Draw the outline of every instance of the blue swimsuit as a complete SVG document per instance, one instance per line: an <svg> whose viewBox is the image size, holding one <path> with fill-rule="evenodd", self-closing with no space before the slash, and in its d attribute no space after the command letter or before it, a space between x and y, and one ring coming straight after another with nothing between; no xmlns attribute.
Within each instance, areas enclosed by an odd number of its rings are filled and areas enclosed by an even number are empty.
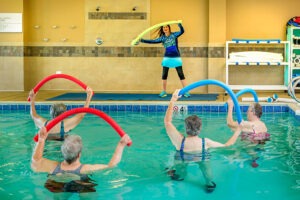
<svg viewBox="0 0 300 200"><path fill-rule="evenodd" d="M200 153L188 153L184 152L184 143L186 138L184 137L183 137L180 149L179 151L177 150L175 155L175 159L177 160L188 161L201 161L208 160L210 157L210 153L206 150L205 149L205 138L201 138L202 140L202 152Z"/></svg>

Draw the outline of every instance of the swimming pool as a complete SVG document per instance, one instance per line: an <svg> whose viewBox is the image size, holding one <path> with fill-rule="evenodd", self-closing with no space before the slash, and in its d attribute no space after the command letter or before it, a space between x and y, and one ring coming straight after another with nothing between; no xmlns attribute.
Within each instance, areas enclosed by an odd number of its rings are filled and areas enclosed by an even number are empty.
<svg viewBox="0 0 300 200"><path fill-rule="evenodd" d="M232 199L299 199L300 189L300 123L287 106L271 107L264 107L263 119L266 123L271 134L271 140L265 146L264 151L260 151L259 168L251 168L248 155L243 153L236 155L241 146L240 142L229 148L212 150L212 168L217 188L213 193L208 194L203 190L204 180L200 171L196 165L191 164L188 168L189 173L185 180L180 182L172 181L165 173L164 169L172 164L174 149L166 135L163 123L164 111L167 105L98 105L91 106L99 108L106 112L131 136L133 143L131 147L125 149L121 163L115 168L95 173L91 176L97 184L95 193L77 194L63 193L53 194L43 187L48 175L43 173L37 174L30 169L30 160L34 144L32 138L37 131L30 117L27 105L0 105L0 158L0 195L1 199L116 199ZM84 147L81 162L86 163L108 163L119 138L112 128L99 118L92 115L86 115L81 124L71 132L82 135ZM187 107L188 114L197 113L203 120L202 136L211 138L224 143L232 134L225 124L226 114L223 110L222 105L193 105ZM61 159L58 142L47 142L45 154L48 158ZM179 114L174 117L174 123L180 131L184 130L183 120L186 114ZM38 112L48 118L48 105L38 105Z"/></svg>

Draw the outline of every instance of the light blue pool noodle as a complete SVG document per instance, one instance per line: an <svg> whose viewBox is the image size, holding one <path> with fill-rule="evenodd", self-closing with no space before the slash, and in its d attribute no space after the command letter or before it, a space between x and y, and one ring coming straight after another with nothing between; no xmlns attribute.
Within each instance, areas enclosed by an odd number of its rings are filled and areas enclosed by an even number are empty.
<svg viewBox="0 0 300 200"><path fill-rule="evenodd" d="M251 93L253 96L255 102L259 102L258 97L256 93L253 89L249 88L244 88L246 89L240 90L240 91L236 93L236 96L237 98L243 94L247 93Z"/></svg>
<svg viewBox="0 0 300 200"><path fill-rule="evenodd" d="M206 85L216 85L221 87L226 90L232 99L235 107L236 108L237 120L239 124L241 123L242 119L242 117L241 110L237 108L240 108L237 98L233 91L225 84L224 83L217 80L213 80L207 79L209 80L202 80L191 84L185 87L180 90L179 95L181 96L187 92L195 88Z"/></svg>
<svg viewBox="0 0 300 200"><path fill-rule="evenodd" d="M253 96L255 102L257 103L259 102L258 97L256 93L253 89L249 88L244 88L246 89L241 90L235 94L236 98L237 98L246 93L251 93ZM226 102L224 106L227 108L228 104Z"/></svg>

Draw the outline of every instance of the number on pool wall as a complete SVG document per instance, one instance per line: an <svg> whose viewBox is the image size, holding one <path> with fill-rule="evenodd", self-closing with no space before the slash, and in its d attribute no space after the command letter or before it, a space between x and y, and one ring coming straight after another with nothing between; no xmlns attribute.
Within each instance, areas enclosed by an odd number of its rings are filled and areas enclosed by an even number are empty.
<svg viewBox="0 0 300 200"><path fill-rule="evenodd" d="M174 113L179 114L185 114L183 115L187 114L187 105L175 105L173 108Z"/></svg>

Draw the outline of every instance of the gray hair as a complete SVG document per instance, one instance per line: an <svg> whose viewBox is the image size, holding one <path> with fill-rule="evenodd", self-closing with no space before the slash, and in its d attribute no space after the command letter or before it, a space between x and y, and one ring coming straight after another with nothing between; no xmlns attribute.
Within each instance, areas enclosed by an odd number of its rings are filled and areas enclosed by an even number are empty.
<svg viewBox="0 0 300 200"><path fill-rule="evenodd" d="M80 136L76 135L69 135L69 136L65 138L64 142L61 147L61 151L64 158L66 162L67 162L70 164L74 162L78 157L82 150L82 140Z"/></svg>
<svg viewBox="0 0 300 200"><path fill-rule="evenodd" d="M62 103L56 103L52 105L50 109L50 114L52 118L55 118L66 111L66 105Z"/></svg>
<svg viewBox="0 0 300 200"><path fill-rule="evenodd" d="M199 135L199 134L201 130L202 125L202 121L198 116L194 115L187 117L185 120L186 133L189 135L194 136Z"/></svg>

